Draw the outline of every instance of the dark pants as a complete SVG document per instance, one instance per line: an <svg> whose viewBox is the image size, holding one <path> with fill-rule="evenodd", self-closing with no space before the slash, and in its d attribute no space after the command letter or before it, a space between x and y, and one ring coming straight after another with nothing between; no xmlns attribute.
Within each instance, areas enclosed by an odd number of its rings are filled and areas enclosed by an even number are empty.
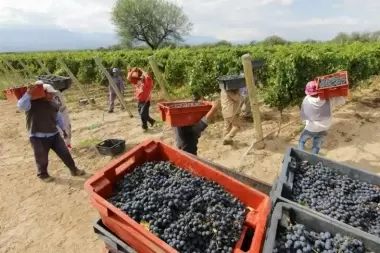
<svg viewBox="0 0 380 253"><path fill-rule="evenodd" d="M46 138L30 137L30 141L33 149L36 163L37 167L37 176L40 178L45 178L49 176L47 168L48 168L48 164L49 160L48 161L49 150L53 150L57 155L69 169L73 172L77 170L75 163L63 139L60 134L56 134L56 135Z"/></svg>
<svg viewBox="0 0 380 253"><path fill-rule="evenodd" d="M153 124L156 121L150 117L149 112L150 105L150 101L146 101L148 102L138 102L138 111L141 118L142 126L143 129L147 129L148 128L147 123Z"/></svg>

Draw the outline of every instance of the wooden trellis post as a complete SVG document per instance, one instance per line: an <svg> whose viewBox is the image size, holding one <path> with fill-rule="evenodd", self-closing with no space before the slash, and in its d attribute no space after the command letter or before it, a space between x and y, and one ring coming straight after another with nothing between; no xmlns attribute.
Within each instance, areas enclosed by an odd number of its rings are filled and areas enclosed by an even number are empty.
<svg viewBox="0 0 380 253"><path fill-rule="evenodd" d="M253 114L254 119L254 123L256 138L256 149L262 149L266 146L265 145L263 138L262 126L259 105L257 97L257 92L254 80L252 64L252 57L248 54L246 54L242 56L242 61L244 69L244 74L248 91L249 98Z"/></svg>
<svg viewBox="0 0 380 253"><path fill-rule="evenodd" d="M20 64L28 74L31 79L34 79L33 73L31 71L28 67L23 61L19 60L18 61Z"/></svg>
<svg viewBox="0 0 380 253"><path fill-rule="evenodd" d="M118 99L125 110L127 110L128 114L132 119L133 115L130 110L129 110L125 101L124 100L123 96L120 92L112 77L103 65L99 57L94 57L95 62L104 75L105 75L109 82L116 94L118 98Z"/></svg>
<svg viewBox="0 0 380 253"><path fill-rule="evenodd" d="M149 56L148 59L153 71L159 85L161 89L164 94L165 97L168 101L171 100L170 96L165 87L165 80L163 79L158 67L157 63L154 58L153 56Z"/></svg>
<svg viewBox="0 0 380 253"><path fill-rule="evenodd" d="M3 65L1 61L0 62L0 69L4 74L4 76L7 81L7 82L11 83L14 81L10 79L8 75L8 72L4 65Z"/></svg>
<svg viewBox="0 0 380 253"><path fill-rule="evenodd" d="M48 74L51 75L52 74L43 62L39 59L36 60L37 62L43 70L44 71Z"/></svg>
<svg viewBox="0 0 380 253"><path fill-rule="evenodd" d="M58 59L58 62L63 68L70 77L72 80L77 86L81 91L85 97L89 102L89 103L93 104L96 102L92 100L91 100L88 94L81 83L79 81L75 76L64 62L62 59Z"/></svg>
<svg viewBox="0 0 380 253"><path fill-rule="evenodd" d="M20 75L17 71L17 70L13 68L13 67L7 60L3 60L3 61L5 64L11 71L18 83L19 81L20 83L20 84L24 82L25 80L25 78Z"/></svg>

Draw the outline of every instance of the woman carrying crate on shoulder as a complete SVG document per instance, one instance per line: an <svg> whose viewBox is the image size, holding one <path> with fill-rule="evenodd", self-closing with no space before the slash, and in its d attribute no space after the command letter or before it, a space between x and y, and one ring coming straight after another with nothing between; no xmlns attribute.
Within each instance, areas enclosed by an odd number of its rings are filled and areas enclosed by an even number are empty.
<svg viewBox="0 0 380 253"><path fill-rule="evenodd" d="M317 89L317 81L311 81L307 83L305 90L306 97L304 99L302 103L301 110L301 119L305 121L306 125L304 129L301 134L298 145L298 149L303 150L305 146L305 144L309 139L313 139L312 152L314 154L318 154L321 147L322 142L332 124L332 107L337 106L343 105L345 101L344 97L334 97L327 99L321 99L318 94Z"/></svg>

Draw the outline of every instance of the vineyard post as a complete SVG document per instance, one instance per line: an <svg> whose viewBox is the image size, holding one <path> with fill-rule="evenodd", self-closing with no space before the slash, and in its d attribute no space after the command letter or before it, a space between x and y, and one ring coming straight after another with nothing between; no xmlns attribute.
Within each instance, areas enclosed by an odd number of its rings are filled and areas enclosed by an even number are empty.
<svg viewBox="0 0 380 253"><path fill-rule="evenodd" d="M263 139L262 125L261 122L260 110L258 101L257 96L257 91L255 85L253 74L252 61L252 57L248 54L246 54L242 56L242 61L243 65L246 84L248 91L249 98L253 114L255 131L257 143L255 148L258 149L262 149L265 147L265 143Z"/></svg>
<svg viewBox="0 0 380 253"><path fill-rule="evenodd" d="M5 74L1 76L4 77L7 83L12 84L13 82L13 80L9 77L8 72L4 65L1 62L0 60L0 70ZM3 87L8 87L8 85L3 85Z"/></svg>
<svg viewBox="0 0 380 253"><path fill-rule="evenodd" d="M163 91L164 95L167 100L171 100L169 95L165 87L165 83L164 79L163 79L158 67L157 63L154 58L153 56L149 56L148 59L154 73L154 74L157 78L157 80L162 91Z"/></svg>
<svg viewBox="0 0 380 253"><path fill-rule="evenodd" d="M20 75L17 71L17 70L13 68L13 67L7 60L3 60L3 61L8 67L11 71L15 77L15 78L17 81L18 82L23 83L25 80L25 78Z"/></svg>
<svg viewBox="0 0 380 253"><path fill-rule="evenodd" d="M26 64L21 60L18 60L18 61L20 64L28 74L31 79L35 79L33 77L33 74Z"/></svg>
<svg viewBox="0 0 380 253"><path fill-rule="evenodd" d="M72 80L78 87L84 95L89 102L89 103L94 104L95 102L96 101L92 101L83 86L71 71L62 59L57 59L58 62L63 68L70 77Z"/></svg>
<svg viewBox="0 0 380 253"><path fill-rule="evenodd" d="M127 110L128 113L131 118L133 117L132 113L131 112L128 108L123 96L119 90L119 89L113 79L109 73L103 65L99 57L94 57L95 62L103 73L105 75L116 94L121 104L125 110Z"/></svg>
<svg viewBox="0 0 380 253"><path fill-rule="evenodd" d="M51 73L44 63L39 59L36 60L37 62L44 71L49 75L51 75Z"/></svg>

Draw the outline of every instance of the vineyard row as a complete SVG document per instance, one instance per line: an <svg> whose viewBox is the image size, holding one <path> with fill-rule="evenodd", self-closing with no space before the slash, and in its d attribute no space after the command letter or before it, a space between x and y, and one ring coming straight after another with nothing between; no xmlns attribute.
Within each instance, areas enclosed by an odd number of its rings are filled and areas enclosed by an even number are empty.
<svg viewBox="0 0 380 253"><path fill-rule="evenodd" d="M266 104L281 110L288 106L298 104L304 95L304 87L307 82L315 77L339 71L348 70L351 86L374 75L380 74L380 43L355 43L346 45L332 44L300 44L269 47L261 46L246 46L207 48L198 49L194 48L186 49L165 49L156 51L154 55L159 67L167 82L169 91L174 87L186 86L185 90L202 95L210 95L218 90L217 78L222 75L233 74L238 74L243 70L241 56L247 53L251 54L254 59L264 60L265 64L261 69L255 70L255 77L264 86L260 88ZM100 56L105 67L117 67L124 70L131 67L136 66L150 70L148 57L153 51L99 51L34 53L20 54L6 54L0 55L0 60L7 60L16 70L24 71L19 61L23 62L31 72L37 75L44 74L37 61L40 60L44 62L50 72L61 75L66 75L57 60L62 59L78 79L85 83L100 83L103 78L93 59L94 56Z"/></svg>

